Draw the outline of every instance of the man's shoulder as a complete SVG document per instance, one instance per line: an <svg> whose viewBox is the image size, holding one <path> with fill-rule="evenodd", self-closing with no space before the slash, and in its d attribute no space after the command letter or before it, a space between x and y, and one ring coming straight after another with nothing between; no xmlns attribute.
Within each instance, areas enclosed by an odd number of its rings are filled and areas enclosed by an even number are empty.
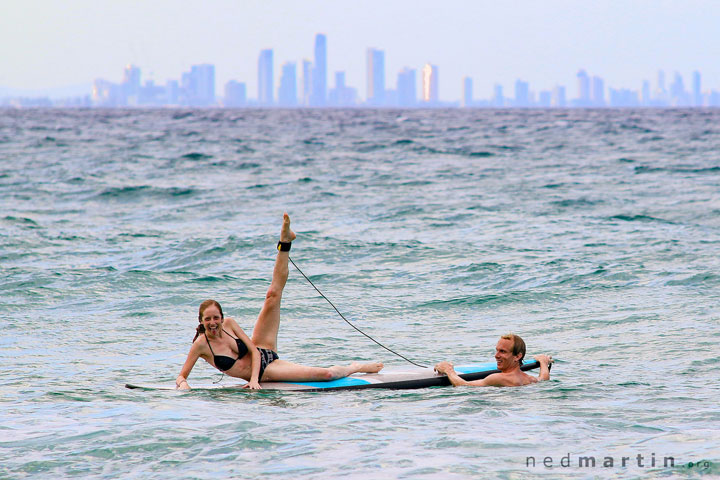
<svg viewBox="0 0 720 480"><path fill-rule="evenodd" d="M485 385L502 387L507 386L516 386L517 382L516 375L513 373L498 372L485 377L484 381Z"/></svg>
<svg viewBox="0 0 720 480"><path fill-rule="evenodd" d="M487 385L498 386L506 386L510 387L526 385L532 383L536 383L537 379L519 370L515 371L507 372L500 372L492 374L485 378L485 382Z"/></svg>

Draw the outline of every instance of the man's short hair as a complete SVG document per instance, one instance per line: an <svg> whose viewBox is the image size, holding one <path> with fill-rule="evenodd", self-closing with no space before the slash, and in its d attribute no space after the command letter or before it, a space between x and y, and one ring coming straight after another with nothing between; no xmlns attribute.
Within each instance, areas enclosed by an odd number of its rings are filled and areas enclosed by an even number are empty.
<svg viewBox="0 0 720 480"><path fill-rule="evenodd" d="M526 353L526 346L524 340L520 336L510 333L508 334L504 335L500 338L512 341L513 343L512 355L515 356L521 354L519 361L521 365Z"/></svg>

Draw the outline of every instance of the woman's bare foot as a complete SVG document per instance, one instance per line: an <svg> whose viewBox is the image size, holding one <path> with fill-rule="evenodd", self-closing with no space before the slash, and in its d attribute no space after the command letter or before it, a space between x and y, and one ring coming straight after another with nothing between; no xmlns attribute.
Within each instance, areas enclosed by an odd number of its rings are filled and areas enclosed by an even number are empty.
<svg viewBox="0 0 720 480"><path fill-rule="evenodd" d="M324 380L332 380L346 377L355 373L377 373L385 366L381 363L368 363L352 362L350 365L342 366L337 365L327 368L328 375Z"/></svg>
<svg viewBox="0 0 720 480"><path fill-rule="evenodd" d="M281 230L280 239L281 242L292 242L296 238L296 234L290 229L290 219L288 214L284 212L283 218L283 222Z"/></svg>
<svg viewBox="0 0 720 480"><path fill-rule="evenodd" d="M355 372L360 373L378 373L384 366L382 362L368 363L364 364L357 362L353 362L350 366Z"/></svg>

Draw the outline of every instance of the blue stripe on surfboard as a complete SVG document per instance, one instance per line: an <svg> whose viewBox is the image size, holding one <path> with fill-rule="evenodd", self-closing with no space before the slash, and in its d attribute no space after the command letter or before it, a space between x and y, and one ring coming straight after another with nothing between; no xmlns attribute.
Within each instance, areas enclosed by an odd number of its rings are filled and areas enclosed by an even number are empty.
<svg viewBox="0 0 720 480"><path fill-rule="evenodd" d="M455 366L454 368L456 372L463 374L472 373L495 370L497 369L497 364L494 362L490 363L486 363L474 365L464 366Z"/></svg>
<svg viewBox="0 0 720 480"><path fill-rule="evenodd" d="M308 382L281 382L284 383L298 385L308 386L316 388L332 388L352 386L367 385L371 383L365 380L358 378L350 377L346 377L340 379L328 381Z"/></svg>

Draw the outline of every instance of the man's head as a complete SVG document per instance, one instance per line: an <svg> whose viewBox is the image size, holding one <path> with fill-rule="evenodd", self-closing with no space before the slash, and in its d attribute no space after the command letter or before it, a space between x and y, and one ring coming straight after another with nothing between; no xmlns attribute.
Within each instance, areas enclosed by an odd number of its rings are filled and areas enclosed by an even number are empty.
<svg viewBox="0 0 720 480"><path fill-rule="evenodd" d="M502 371L521 365L526 352L525 342L518 335L510 334L506 334L500 338L496 346L496 352L495 357L498 365L498 369Z"/></svg>

